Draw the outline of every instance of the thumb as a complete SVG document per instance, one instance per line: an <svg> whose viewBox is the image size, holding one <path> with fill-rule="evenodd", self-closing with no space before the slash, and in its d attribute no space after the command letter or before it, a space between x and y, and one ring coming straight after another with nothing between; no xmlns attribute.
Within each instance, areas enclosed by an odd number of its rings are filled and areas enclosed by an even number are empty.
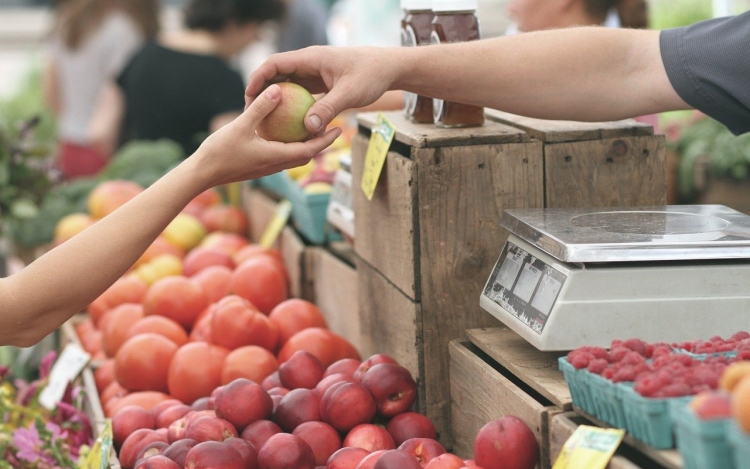
<svg viewBox="0 0 750 469"><path fill-rule="evenodd" d="M341 85L334 88L314 104L308 111L304 120L307 130L315 134L326 128L329 123L339 114L352 106L350 102L351 98L347 98L347 93L343 93Z"/></svg>
<svg viewBox="0 0 750 469"><path fill-rule="evenodd" d="M276 108L280 101L281 91L278 85L273 84L255 98L243 113L241 117L246 125L255 129L262 120Z"/></svg>

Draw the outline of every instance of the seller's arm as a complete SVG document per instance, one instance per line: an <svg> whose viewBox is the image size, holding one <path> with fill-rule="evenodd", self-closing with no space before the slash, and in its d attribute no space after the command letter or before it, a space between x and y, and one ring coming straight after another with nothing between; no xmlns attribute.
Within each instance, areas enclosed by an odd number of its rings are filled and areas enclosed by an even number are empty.
<svg viewBox="0 0 750 469"><path fill-rule="evenodd" d="M196 195L215 185L255 178L305 163L327 146L341 133L336 128L321 136L303 143L282 144L261 139L254 133L258 122L275 107L279 99L279 87L272 87L260 97L238 118L207 138L196 153L129 202L81 233L41 257L15 275L0 279L0 345L30 346L58 327L74 314L82 310L128 270L167 225Z"/></svg>
<svg viewBox="0 0 750 469"><path fill-rule="evenodd" d="M387 90L401 89L433 97L479 105L537 118L605 121L664 111L689 108L672 87L665 71L660 52L659 31L652 31L588 27L538 32L465 43L411 48L311 48L273 56L251 75L246 92L248 103L269 83L289 79L311 88L313 92L331 91L308 112L306 123L309 130L318 130L344 109L368 105Z"/></svg>

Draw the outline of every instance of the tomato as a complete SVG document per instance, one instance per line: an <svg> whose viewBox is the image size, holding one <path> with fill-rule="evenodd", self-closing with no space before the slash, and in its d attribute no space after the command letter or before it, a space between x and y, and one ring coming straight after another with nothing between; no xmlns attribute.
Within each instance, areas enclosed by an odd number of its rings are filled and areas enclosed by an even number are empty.
<svg viewBox="0 0 750 469"><path fill-rule="evenodd" d="M245 261L258 254L266 254L277 260L282 267L283 265L283 260L280 251L275 248L267 248L257 244L250 244L239 250L233 257L233 259L236 265L240 265Z"/></svg>
<svg viewBox="0 0 750 469"><path fill-rule="evenodd" d="M94 376L97 389L101 394L115 379L114 374L114 364L115 360L113 358L109 358L102 362L94 371Z"/></svg>
<svg viewBox="0 0 750 469"><path fill-rule="evenodd" d="M190 278L198 283L202 287L208 298L209 304L215 303L229 294L229 286L232 275L232 270L225 266L210 266L200 271Z"/></svg>
<svg viewBox="0 0 750 469"><path fill-rule="evenodd" d="M167 375L171 361L178 347L173 341L161 335L154 333L144 333L135 336L126 341L117 353L115 360L115 375L117 380L122 386L130 391L159 391L164 392L168 391L167 382Z"/></svg>
<svg viewBox="0 0 750 469"><path fill-rule="evenodd" d="M196 322L189 336L189 342L198 342L200 341L210 343L212 342L211 327L211 314L202 314ZM210 313L213 309L213 305L205 310Z"/></svg>
<svg viewBox="0 0 750 469"><path fill-rule="evenodd" d="M289 299L276 306L270 313L269 318L279 328L279 343L283 344L292 336L303 329L311 327L316 327L327 328L326 320L320 310L313 303L299 299Z"/></svg>
<svg viewBox="0 0 750 469"><path fill-rule="evenodd" d="M172 396L187 404L191 404L199 398L209 396L213 390L221 384L221 374L223 363L230 351L226 348L203 342L191 342L179 348L173 357L168 372L168 386Z"/></svg>
<svg viewBox="0 0 750 469"><path fill-rule="evenodd" d="M223 266L232 269L236 266L231 256L221 249L215 248L208 248L199 246L189 252L183 260L183 274L188 277L192 277L199 272L211 266Z"/></svg>
<svg viewBox="0 0 750 469"><path fill-rule="evenodd" d="M131 393L121 398L110 407L108 416L113 416L121 409L127 406L132 405L138 406L148 411L150 411L159 403L170 399L170 396L161 392L151 391L140 391Z"/></svg>
<svg viewBox="0 0 750 469"><path fill-rule="evenodd" d="M144 317L144 309L140 304L130 303L126 303L118 306L106 313L101 322L102 326L102 344L104 352L110 357L114 357L120 347L128 338L128 333L131 327L138 321Z"/></svg>
<svg viewBox="0 0 750 469"><path fill-rule="evenodd" d="M268 376L278 369L278 362L275 356L270 351L258 346L251 345L238 348L232 351L226 358L223 365L221 377L221 384L227 384L238 378L245 378L260 384Z"/></svg>
<svg viewBox="0 0 750 469"><path fill-rule="evenodd" d="M236 295L230 295L217 303L211 314L211 342L231 350L245 345L257 345L270 350L274 349L278 340L278 331L271 321L246 300Z"/></svg>
<svg viewBox="0 0 750 469"><path fill-rule="evenodd" d="M279 362L282 363L289 359L297 350L304 350L316 356L326 368L333 363L341 359L348 358L360 359L359 354L354 346L349 343L346 339L326 329L320 328L308 328L299 332L290 338L282 348L278 355Z"/></svg>
<svg viewBox="0 0 750 469"><path fill-rule="evenodd" d="M114 379L100 394L100 399L101 403L105 403L114 398L119 398L124 397L129 392L123 387Z"/></svg>
<svg viewBox="0 0 750 469"><path fill-rule="evenodd" d="M184 328L179 324L173 320L163 316L153 315L155 316L147 316L137 321L128 331L128 339L140 334L145 333L154 333L162 335L172 341L178 346L184 345L188 340L188 335Z"/></svg>
<svg viewBox="0 0 750 469"><path fill-rule="evenodd" d="M209 305L207 296L199 284L186 277L178 276L169 276L156 281L149 289L144 299L144 311L146 315L162 315L174 320L188 330L192 327L199 314Z"/></svg>
<svg viewBox="0 0 750 469"><path fill-rule="evenodd" d="M233 273L230 283L230 292L248 300L265 314L269 314L276 305L287 299L288 292L286 271L271 257L266 255L258 255L250 258L237 267Z"/></svg>

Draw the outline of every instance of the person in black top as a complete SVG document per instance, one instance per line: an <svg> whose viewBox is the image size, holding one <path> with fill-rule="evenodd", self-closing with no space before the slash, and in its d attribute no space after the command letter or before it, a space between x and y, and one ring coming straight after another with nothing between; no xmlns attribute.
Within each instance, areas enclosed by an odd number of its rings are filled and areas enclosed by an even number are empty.
<svg viewBox="0 0 750 469"><path fill-rule="evenodd" d="M104 91L89 131L102 150L111 150L131 140L151 140L165 138L175 141L183 147L186 155L193 153L205 137L235 118L244 108L242 76L228 64L232 57L258 38L259 28L264 21L280 19L284 11L283 1L279 0L192 0L185 9L185 30L175 32L148 43L136 54L113 83Z"/></svg>

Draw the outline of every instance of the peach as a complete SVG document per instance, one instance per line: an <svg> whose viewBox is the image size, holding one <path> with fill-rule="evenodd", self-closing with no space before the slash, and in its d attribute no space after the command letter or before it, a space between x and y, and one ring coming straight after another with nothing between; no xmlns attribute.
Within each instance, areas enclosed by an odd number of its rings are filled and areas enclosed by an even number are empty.
<svg viewBox="0 0 750 469"><path fill-rule="evenodd" d="M245 469L253 469L257 468L258 458L258 453L255 447L247 441L243 439L234 437L224 440L224 444L230 446L239 452L242 456L245 462Z"/></svg>
<svg viewBox="0 0 750 469"><path fill-rule="evenodd" d="M370 357L361 363L354 373L354 377L357 381L361 381L367 371L372 367L378 364L387 363L398 364L396 360L389 356L385 354L375 354Z"/></svg>
<svg viewBox="0 0 750 469"><path fill-rule="evenodd" d="M366 457L371 453L361 448L347 447L343 447L331 455L327 462L327 469L354 469Z"/></svg>
<svg viewBox="0 0 750 469"><path fill-rule="evenodd" d="M245 460L239 452L229 445L215 441L208 441L199 443L189 450L185 459L185 469L245 469Z"/></svg>
<svg viewBox="0 0 750 469"><path fill-rule="evenodd" d="M417 386L409 371L400 365L389 363L376 364L366 372L362 378L361 383L371 394L377 406L378 414L387 418L391 418L410 409L416 398Z"/></svg>
<svg viewBox="0 0 750 469"><path fill-rule="evenodd" d="M323 376L325 370L319 359L310 353L303 350L298 350L288 360L280 365L278 370L281 383L286 388L291 390L299 388L312 389L319 383Z"/></svg>
<svg viewBox="0 0 750 469"><path fill-rule="evenodd" d="M167 428L175 421L185 416L189 412L193 410L192 407L182 404L171 406L159 413L158 417L156 419L156 428Z"/></svg>
<svg viewBox="0 0 750 469"><path fill-rule="evenodd" d="M158 441L166 441L162 436L155 431L150 429L138 429L129 435L124 441L118 454L120 464L123 469L132 469L135 465L139 453L144 447L153 442Z"/></svg>
<svg viewBox="0 0 750 469"><path fill-rule="evenodd" d="M311 448L315 457L316 466L325 466L332 454L341 448L342 444L341 439L337 431L331 426L325 423L316 421L303 423L296 427L292 433L305 441Z"/></svg>
<svg viewBox="0 0 750 469"><path fill-rule="evenodd" d="M320 399L314 391L307 389L300 388L291 391L282 398L275 412L275 420L278 425L286 431L291 432L299 425L305 422L320 421Z"/></svg>
<svg viewBox="0 0 750 469"><path fill-rule="evenodd" d="M303 141L311 136L304 124L304 116L315 101L314 97L303 87L297 84L289 82L283 82L276 85L279 86L281 95L279 104L269 115L260 122L256 130L259 136L264 139L286 143Z"/></svg>
<svg viewBox="0 0 750 469"><path fill-rule="evenodd" d="M298 436L281 432L270 437L259 451L258 456L258 463L259 469L315 469L316 466L314 453L308 444Z"/></svg>
<svg viewBox="0 0 750 469"><path fill-rule="evenodd" d="M154 417L146 410L138 406L126 406L119 410L112 418L112 424L113 438L116 448L120 448L122 444L129 435L139 429L154 429L155 423Z"/></svg>
<svg viewBox="0 0 750 469"><path fill-rule="evenodd" d="M140 461L136 464L135 469L182 469L182 466L177 464L176 462L162 455L154 455Z"/></svg>
<svg viewBox="0 0 750 469"><path fill-rule="evenodd" d="M155 441L143 447L137 455L136 460L137 461L161 454L161 452L169 446L168 442L162 441Z"/></svg>
<svg viewBox="0 0 750 469"><path fill-rule="evenodd" d="M398 447L398 449L410 454L419 464L419 466L424 467L433 459L438 456L447 452L443 446L435 440L426 438L414 438L407 440Z"/></svg>
<svg viewBox="0 0 750 469"><path fill-rule="evenodd" d="M397 449L393 439L386 429L381 426L372 424L361 424L356 426L348 432L343 442L343 446L348 447L359 447L371 452L383 450Z"/></svg>
<svg viewBox="0 0 750 469"><path fill-rule="evenodd" d="M237 432L234 426L229 422L220 418L210 417L202 417L188 422L185 432L185 437L191 439L201 442L210 441L215 441L220 442L228 438L237 437Z"/></svg>
<svg viewBox="0 0 750 469"><path fill-rule="evenodd" d="M247 426L241 433L241 438L244 439L253 445L256 449L261 448L270 437L278 433L282 433L284 431L275 423L268 420L259 420Z"/></svg>
<svg viewBox="0 0 750 469"><path fill-rule="evenodd" d="M256 421L270 418L273 408L273 403L269 394L256 383L247 379L239 378L224 386L215 399L215 410L217 417L224 419L234 425L240 432L250 424Z"/></svg>
<svg viewBox="0 0 750 469"><path fill-rule="evenodd" d="M331 375L336 374L341 374L353 376L354 374L361 364L359 360L351 358L345 358L335 362L329 366L326 370L324 374L324 378Z"/></svg>
<svg viewBox="0 0 750 469"><path fill-rule="evenodd" d="M269 375L262 381L261 385L264 389L269 390L276 387L283 387L283 386L280 380L278 370Z"/></svg>
<svg viewBox="0 0 750 469"><path fill-rule="evenodd" d="M181 469L185 464L185 459L190 449L199 443L198 441L190 439L181 439L171 443L169 446L162 451L162 455L170 459L178 464Z"/></svg>
<svg viewBox="0 0 750 469"><path fill-rule="evenodd" d="M361 460L355 469L373 469L378 460L389 450L382 450L371 453Z"/></svg>
<svg viewBox="0 0 750 469"><path fill-rule="evenodd" d="M487 423L479 430L474 443L474 459L477 465L487 469L531 469L535 467L538 460L539 446L531 429L519 418L510 415Z"/></svg>
<svg viewBox="0 0 750 469"><path fill-rule="evenodd" d="M346 375L341 373L337 373L328 376L324 378L315 386L314 390L319 396L323 396L327 390L335 384L342 382L354 382L354 378L350 375Z"/></svg>
<svg viewBox="0 0 750 469"><path fill-rule="evenodd" d="M405 441L412 438L425 438L436 439L436 431L434 425L428 417L414 412L405 412L394 417L388 424L386 428L393 438L396 445L399 446Z"/></svg>
<svg viewBox="0 0 750 469"><path fill-rule="evenodd" d="M359 424L371 422L376 412L376 405L367 389L357 383L351 382L341 382L334 385L326 391L321 400L321 419L341 432L347 432Z"/></svg>
<svg viewBox="0 0 750 469"><path fill-rule="evenodd" d="M421 469L422 466L406 452L397 450L388 450L382 455L374 465L373 469L390 469L394 468L403 469Z"/></svg>
<svg viewBox="0 0 750 469"><path fill-rule="evenodd" d="M425 466L425 469L459 469L463 467L465 463L462 459L454 455L449 453L445 453L434 458Z"/></svg>

